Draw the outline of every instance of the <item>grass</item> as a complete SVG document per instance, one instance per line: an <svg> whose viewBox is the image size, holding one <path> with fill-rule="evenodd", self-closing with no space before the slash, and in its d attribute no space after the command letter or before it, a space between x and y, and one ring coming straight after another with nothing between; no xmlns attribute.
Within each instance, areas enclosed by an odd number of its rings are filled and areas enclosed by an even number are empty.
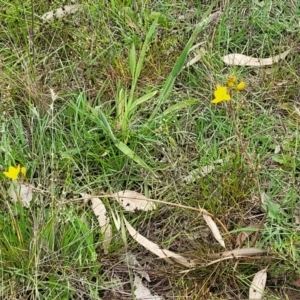
<svg viewBox="0 0 300 300"><path fill-rule="evenodd" d="M0 242L1 298L7 299L134 299L132 269L128 265L128 258L132 253L149 274L151 291L168 299L247 299L249 286L255 273L268 266L268 276L265 299L295 299L300 292L294 281L300 277L299 254L299 106L299 73L300 63L297 46L299 42L299 9L293 1L261 2L237 1L167 1L163 3L144 0L139 2L104 1L100 2L86 1L83 10L62 19L45 24L38 18L45 13L60 7L62 3L5 2L0 13L0 55L1 59L0 86L1 135ZM268 254L260 257L225 261L188 272L159 260L113 224L113 235L109 253L102 252L103 237L91 208L80 200L80 193L100 194L125 190L134 190L152 198L193 207L203 207L219 219L229 232L222 232L228 250L235 248L236 235L252 225L263 225L258 235L252 234L244 245L268 249ZM150 240L167 249L206 262L209 254L222 251L201 216L192 211L159 204L157 211L126 214L133 227ZM35 195L28 209L11 201L8 194L9 180L1 173L17 163L27 167L27 180L35 187ZM290 49L291 53L285 59L270 67L254 68L223 65L221 57L232 52L266 58ZM216 84L224 84L229 75L235 75L248 86L232 102L211 105ZM183 179L193 171L214 164L212 172L189 183ZM122 214L120 208L109 199L104 199L108 212ZM199 62L186 69L184 64L198 54L200 47L203 54ZM207 24L206 16L221 10L220 17ZM189 53L189 49L196 44L200 45ZM214 163L222 158L223 164ZM50 88L57 96L51 96Z"/></svg>

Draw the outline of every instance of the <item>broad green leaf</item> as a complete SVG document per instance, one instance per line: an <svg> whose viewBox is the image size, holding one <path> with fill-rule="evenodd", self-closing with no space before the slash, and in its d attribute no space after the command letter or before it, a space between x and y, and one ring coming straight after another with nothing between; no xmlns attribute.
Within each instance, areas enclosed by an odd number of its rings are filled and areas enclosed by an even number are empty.
<svg viewBox="0 0 300 300"><path fill-rule="evenodd" d="M269 199L268 198L265 202L265 204L268 208L268 216L273 219L277 219L277 221L280 216L280 206L279 204L274 202Z"/></svg>
<svg viewBox="0 0 300 300"><path fill-rule="evenodd" d="M166 109L166 110L159 116L164 117L171 113L181 109L192 105L196 103L197 103L198 100L196 99L189 99L191 100L186 100L175 104Z"/></svg>
<svg viewBox="0 0 300 300"><path fill-rule="evenodd" d="M155 175L154 171L140 158L137 154L124 143L123 142L118 140L117 142L116 140L115 146L122 152L127 156L133 160L140 165L140 166L149 171Z"/></svg>
<svg viewBox="0 0 300 300"><path fill-rule="evenodd" d="M155 91L153 91L141 97L134 101L129 109L131 114L132 113L133 113L137 107L139 105L145 102L155 96L158 92L156 89Z"/></svg>
<svg viewBox="0 0 300 300"><path fill-rule="evenodd" d="M108 122L105 116L101 110L98 111L101 123L104 131L109 135L111 139L115 142L117 141L117 139L114 135L112 131L111 127Z"/></svg>

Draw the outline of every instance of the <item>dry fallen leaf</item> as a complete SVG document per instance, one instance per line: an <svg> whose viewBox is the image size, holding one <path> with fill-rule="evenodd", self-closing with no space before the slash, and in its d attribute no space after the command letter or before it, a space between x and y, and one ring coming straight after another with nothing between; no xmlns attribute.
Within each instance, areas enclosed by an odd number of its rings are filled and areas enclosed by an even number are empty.
<svg viewBox="0 0 300 300"><path fill-rule="evenodd" d="M189 67L196 63L204 57L207 53L208 52L204 49L206 48L201 47L195 51L196 53L196 54L192 59L188 61L184 67L185 68ZM191 52L203 44L204 44L204 41L193 46L189 51L190 52Z"/></svg>
<svg viewBox="0 0 300 300"><path fill-rule="evenodd" d="M29 207L29 205L33 197L33 187L29 185L21 184L15 181L13 181L10 186L8 190L8 193L11 198L13 202L19 202L25 207Z"/></svg>
<svg viewBox="0 0 300 300"><path fill-rule="evenodd" d="M257 255L263 254L267 253L267 251L262 249L256 248L246 248L242 249L236 249L219 253L211 254L207 256L211 258L217 258L218 256L218 259L217 259L205 264L204 266L207 266L212 265L218 263L222 261L231 259L240 258Z"/></svg>
<svg viewBox="0 0 300 300"><path fill-rule="evenodd" d="M295 111L298 116L300 116L300 109L295 105L293 105Z"/></svg>
<svg viewBox="0 0 300 300"><path fill-rule="evenodd" d="M252 248L246 248L236 249L219 253L217 253L209 255L209 257L215 258L219 257L220 258L229 257L233 258L238 257L245 257L250 256L259 255L267 253L267 250L262 249L258 248L250 247Z"/></svg>
<svg viewBox="0 0 300 300"><path fill-rule="evenodd" d="M265 288L267 277L267 268L264 269L256 273L252 281L251 285L249 289L249 300L258 300L262 299L263 293Z"/></svg>
<svg viewBox="0 0 300 300"><path fill-rule="evenodd" d="M226 248L225 243L216 224L212 219L212 218L204 213L203 212L203 217L208 226L211 230L213 235L215 238L223 248Z"/></svg>
<svg viewBox="0 0 300 300"><path fill-rule="evenodd" d="M128 231L135 241L136 241L141 245L156 255L160 258L165 259L168 263L173 263L171 259L168 258L172 258L175 262L189 268L190 268L194 266L194 262L190 260L189 260L182 256L171 251L165 249L161 249L158 245L152 242L140 234L132 227L128 221L124 218L124 222L126 226Z"/></svg>
<svg viewBox="0 0 300 300"><path fill-rule="evenodd" d="M145 271L147 270L141 266L136 257L133 253L129 252L126 252L125 256L124 254L124 257L127 263L127 266L134 271L134 273L139 275L142 279L146 279L148 282L152 282L151 281L149 274Z"/></svg>
<svg viewBox="0 0 300 300"><path fill-rule="evenodd" d="M75 4L77 5L66 5L62 7L52 11L50 11L44 14L41 18L44 21L53 21L56 19L60 19L67 16L71 14L73 14L79 10L80 10L84 7L80 4Z"/></svg>
<svg viewBox="0 0 300 300"><path fill-rule="evenodd" d="M222 59L226 64L231 65L248 66L259 67L269 65L276 63L280 60L285 58L291 50L292 49L290 49L278 55L271 57L263 59L256 58L237 53L226 55L222 57Z"/></svg>
<svg viewBox="0 0 300 300"><path fill-rule="evenodd" d="M236 241L236 246L240 248L241 248L246 240L249 240L250 235L251 235L259 229L260 225L261 224L255 224L243 229L245 230L243 231L242 231L237 234Z"/></svg>
<svg viewBox="0 0 300 300"><path fill-rule="evenodd" d="M85 202L89 199L90 199L92 203L92 207L93 211L97 218L101 231L104 235L103 240L103 248L105 253L108 253L108 251L112 235L112 232L109 218L107 212L107 211L104 205L100 199L96 197L92 197L88 194L84 193L80 193L83 198Z"/></svg>
<svg viewBox="0 0 300 300"><path fill-rule="evenodd" d="M196 169L190 172L188 176L184 177L183 180L184 181L187 183L191 183L202 177L204 177L210 173L215 169L215 165L217 164L221 165L223 164L223 160L221 159L217 159L219 160L214 161L214 164L208 165L201 168Z"/></svg>
<svg viewBox="0 0 300 300"><path fill-rule="evenodd" d="M276 145L275 147L274 154L279 154L281 151L281 146L280 145Z"/></svg>
<svg viewBox="0 0 300 300"><path fill-rule="evenodd" d="M143 285L142 280L138 275L135 275L134 282L134 289L135 287L134 293L137 300L162 300L162 298L161 297L152 295L150 290L146 287Z"/></svg>
<svg viewBox="0 0 300 300"><path fill-rule="evenodd" d="M147 211L152 210L156 208L156 206L153 202L143 195L134 191L126 190L125 190L113 194L112 196L116 199L125 210L133 212L137 210Z"/></svg>

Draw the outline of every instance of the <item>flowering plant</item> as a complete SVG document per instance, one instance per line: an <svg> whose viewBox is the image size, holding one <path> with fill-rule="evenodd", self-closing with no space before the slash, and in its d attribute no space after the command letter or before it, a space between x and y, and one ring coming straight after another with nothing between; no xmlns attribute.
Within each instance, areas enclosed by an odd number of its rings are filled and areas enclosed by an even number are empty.
<svg viewBox="0 0 300 300"><path fill-rule="evenodd" d="M12 180L14 180L18 179L20 172L24 178L26 174L26 169L25 167L21 167L19 164L17 167L10 166L8 170L8 171L2 173L5 175L5 176Z"/></svg>
<svg viewBox="0 0 300 300"><path fill-rule="evenodd" d="M224 101L228 101L231 100L234 87L237 91L241 91L244 90L246 85L245 82L241 81L241 82L237 84L237 80L236 76L229 76L227 79L227 86L223 86L219 85L216 86L216 90L214 92L214 98L211 102L211 103L216 104ZM227 90L228 87L229 93Z"/></svg>

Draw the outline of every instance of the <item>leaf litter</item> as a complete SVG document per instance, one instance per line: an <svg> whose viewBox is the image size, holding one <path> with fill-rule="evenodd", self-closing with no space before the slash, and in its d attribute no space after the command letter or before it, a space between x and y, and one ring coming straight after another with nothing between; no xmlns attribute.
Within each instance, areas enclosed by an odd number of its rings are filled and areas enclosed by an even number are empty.
<svg viewBox="0 0 300 300"><path fill-rule="evenodd" d="M286 56L290 53L291 49L288 50L278 55L272 57L261 59L237 53L231 54L226 55L222 57L223 62L228 65L242 66L246 66L259 67L271 65L280 61L281 60L285 59Z"/></svg>
<svg viewBox="0 0 300 300"><path fill-rule="evenodd" d="M190 268L194 266L194 262L180 255L166 249L161 249L158 245L153 242L152 242L140 234L132 227L128 221L124 218L124 222L129 233L136 242L137 242L151 252L161 258L165 260L169 263L172 264L173 260L177 263L185 267Z"/></svg>
<svg viewBox="0 0 300 300"><path fill-rule="evenodd" d="M147 211L155 209L156 207L155 203L154 203L149 199L145 196L137 192L128 190L124 190L113 194L114 199L127 211L134 212L138 210L145 211Z"/></svg>
<svg viewBox="0 0 300 300"><path fill-rule="evenodd" d="M266 285L267 275L267 268L266 268L262 270L261 270L255 274L249 289L249 300L258 300L262 299L264 291Z"/></svg>
<svg viewBox="0 0 300 300"><path fill-rule="evenodd" d="M158 296L152 295L151 291L145 286L144 285L140 276L136 274L135 273L134 282L134 289L135 287L134 293L137 300L162 300L162 298Z"/></svg>
<svg viewBox="0 0 300 300"><path fill-rule="evenodd" d="M216 224L211 217L207 215L204 212L203 217L208 226L211 230L214 237L219 243L223 248L226 248L224 240L221 235L219 230Z"/></svg>
<svg viewBox="0 0 300 300"><path fill-rule="evenodd" d="M31 185L27 184L21 184L15 181L13 181L10 186L8 190L8 193L11 198L13 202L20 202L23 206L28 208L31 201L32 201L33 197L33 188Z"/></svg>
<svg viewBox="0 0 300 300"><path fill-rule="evenodd" d="M83 9L83 5L79 4L76 4L72 5L66 5L62 7L55 10L50 11L42 15L41 19L45 22L51 22L55 20L56 19L61 19L69 15L73 14L78 11Z"/></svg>
<svg viewBox="0 0 300 300"><path fill-rule="evenodd" d="M161 247L157 244L151 241L134 229L124 216L120 218L119 214L115 211L111 209L111 214L118 230L126 228L132 238L139 244L158 257L173 265L175 263L186 268L186 271L179 271L178 274L189 272L194 270L198 267L206 267L226 260L239 259L251 257L260 257L268 252L267 250L258 248L242 248L211 254L206 254L205 259L200 257L196 259L185 256ZM146 211L150 211L157 208L156 203L168 204L168 202L151 199L137 192L128 190L124 190L111 194L100 196L99 197L106 197L115 199L127 212ZM92 208L98 219L100 227L105 229L109 228L109 233L107 240L110 241L111 235L111 228L109 224L110 220L108 219L106 210L104 205L99 198L82 193L85 203L90 199L92 203ZM136 272L133 268L135 293L137 299L162 299L158 296L152 295L149 289L143 285L142 278L146 278L149 283L151 278L144 272ZM203 218L210 229L214 237L223 248L226 248L225 242L216 224L213 220L213 215L204 209L199 208L198 211L203 214ZM222 223L219 223L226 232L227 230ZM102 245L107 253L108 246ZM191 211L196 208L190 207ZM174 203L169 203L172 207ZM136 269L144 269L139 267ZM126 226L121 226L122 223ZM174 204L175 207L179 205Z"/></svg>
<svg viewBox="0 0 300 300"><path fill-rule="evenodd" d="M219 159L215 161L214 160L213 164L205 166L201 168L197 168L197 169L191 171L187 176L183 178L183 181L189 184L194 182L198 179L202 177L204 177L211 173L211 172L215 170L217 164L218 165L223 165L223 160L221 159Z"/></svg>
<svg viewBox="0 0 300 300"><path fill-rule="evenodd" d="M104 253L108 253L109 247L111 241L112 235L112 231L109 217L105 206L101 200L99 198L90 196L90 195L85 193L81 193L82 198L83 197L84 201L91 200L92 204L92 209L94 213L97 218L100 228L101 231L104 236L103 237L103 247Z"/></svg>

